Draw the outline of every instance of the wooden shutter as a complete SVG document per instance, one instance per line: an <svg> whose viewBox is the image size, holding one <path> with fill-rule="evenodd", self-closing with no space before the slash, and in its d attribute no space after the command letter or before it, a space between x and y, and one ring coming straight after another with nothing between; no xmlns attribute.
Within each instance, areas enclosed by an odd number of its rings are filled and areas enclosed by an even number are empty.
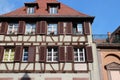
<svg viewBox="0 0 120 80"><path fill-rule="evenodd" d="M28 62L35 62L35 60L36 48L35 46L30 46L28 50Z"/></svg>
<svg viewBox="0 0 120 80"><path fill-rule="evenodd" d="M23 48L22 46L16 46L15 50L15 54L14 61L16 62L20 62L22 60Z"/></svg>
<svg viewBox="0 0 120 80"><path fill-rule="evenodd" d="M67 48L67 52L66 57L67 62L73 62L74 55L73 54L73 47L72 46L68 46Z"/></svg>
<svg viewBox="0 0 120 80"><path fill-rule="evenodd" d="M59 62L65 62L65 47L64 46L60 46L59 49L59 53L58 51L59 55Z"/></svg>
<svg viewBox="0 0 120 80"><path fill-rule="evenodd" d="M39 61L42 62L46 62L46 46L41 46L39 50Z"/></svg>
<svg viewBox="0 0 120 80"><path fill-rule="evenodd" d="M0 32L0 34L7 34L8 24L7 22L2 22Z"/></svg>
<svg viewBox="0 0 120 80"><path fill-rule="evenodd" d="M85 22L83 23L84 29L84 34L89 35L90 35L90 29L89 22Z"/></svg>
<svg viewBox="0 0 120 80"><path fill-rule="evenodd" d="M42 21L40 22L41 24L41 34L46 34L47 32L47 25L46 21Z"/></svg>
<svg viewBox="0 0 120 80"><path fill-rule="evenodd" d="M41 31L40 33L41 29L41 24L42 23L38 22L36 24L36 34L41 34Z"/></svg>
<svg viewBox="0 0 120 80"><path fill-rule="evenodd" d="M92 63L93 61L92 48L91 46L87 46L86 49L86 59L88 63Z"/></svg>
<svg viewBox="0 0 120 80"><path fill-rule="evenodd" d="M0 46L0 62L2 62L4 51L4 47Z"/></svg>
<svg viewBox="0 0 120 80"><path fill-rule="evenodd" d="M66 28L66 34L72 34L72 22L68 22Z"/></svg>
<svg viewBox="0 0 120 80"><path fill-rule="evenodd" d="M19 21L19 23L18 34L24 34L25 32L25 22L23 21Z"/></svg>
<svg viewBox="0 0 120 80"><path fill-rule="evenodd" d="M64 34L64 27L63 22L59 22L58 25L58 33L59 35Z"/></svg>

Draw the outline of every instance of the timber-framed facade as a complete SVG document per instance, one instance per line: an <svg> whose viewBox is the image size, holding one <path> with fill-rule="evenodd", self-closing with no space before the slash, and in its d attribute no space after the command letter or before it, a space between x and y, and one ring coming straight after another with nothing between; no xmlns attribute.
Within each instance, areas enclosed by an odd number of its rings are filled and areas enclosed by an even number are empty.
<svg viewBox="0 0 120 80"><path fill-rule="evenodd" d="M91 26L93 22L94 17L78 12L61 3L56 0L36 0L35 2L25 3L25 6L9 13L1 15L0 18L0 23L1 21L0 28L0 80L94 80L98 78L97 80L99 80L98 66L97 59L96 48L95 43L92 42L92 35Z"/></svg>

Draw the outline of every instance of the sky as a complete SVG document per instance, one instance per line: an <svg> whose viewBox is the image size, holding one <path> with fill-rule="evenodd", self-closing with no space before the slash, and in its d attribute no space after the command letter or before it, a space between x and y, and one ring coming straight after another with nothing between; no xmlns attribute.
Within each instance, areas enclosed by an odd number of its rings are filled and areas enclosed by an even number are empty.
<svg viewBox="0 0 120 80"><path fill-rule="evenodd" d="M65 4L78 11L86 14L92 16L96 17L95 18L92 25L92 33L95 34L107 34L107 32L112 32L120 26L120 0L58 0L58 1L63 3L64 4ZM24 6L24 3L27 2L32 2L36 0L0 0L0 15L14 10L23 6Z"/></svg>

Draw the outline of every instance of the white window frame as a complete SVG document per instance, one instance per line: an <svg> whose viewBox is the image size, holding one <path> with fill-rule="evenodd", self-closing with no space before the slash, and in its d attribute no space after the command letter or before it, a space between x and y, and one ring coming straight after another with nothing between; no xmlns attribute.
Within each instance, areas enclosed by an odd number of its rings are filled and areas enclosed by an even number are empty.
<svg viewBox="0 0 120 80"><path fill-rule="evenodd" d="M82 24L78 23L80 24L77 24L77 28L78 32L76 33L83 34L83 28Z"/></svg>
<svg viewBox="0 0 120 80"><path fill-rule="evenodd" d="M74 62L85 62L85 52L84 48L77 48L77 51L74 50ZM76 56L78 60L75 60ZM83 58L83 60L79 59L82 58ZM82 54L84 56L79 55ZM82 49L82 51L79 50ZM76 54L78 55L75 55Z"/></svg>
<svg viewBox="0 0 120 80"><path fill-rule="evenodd" d="M47 47L47 57L46 60L47 58L47 62L58 62L58 48L56 52L54 49L54 47L49 49L51 49L52 50L49 52ZM57 58L55 61L54 58ZM51 54L51 56L48 55ZM51 58L51 60L48 59Z"/></svg>
<svg viewBox="0 0 120 80"><path fill-rule="evenodd" d="M13 61L11 60L9 59L11 59L12 49L14 49L14 57L15 55L15 49L13 48L5 48L4 51L3 62L12 62L14 61L14 58ZM8 57L7 61L4 61L6 49L9 49L8 56Z"/></svg>
<svg viewBox="0 0 120 80"><path fill-rule="evenodd" d="M57 14L58 12L58 7L50 7L49 13L52 14Z"/></svg>
<svg viewBox="0 0 120 80"><path fill-rule="evenodd" d="M54 24L50 23L52 24L48 24L47 34L50 35L50 34L57 35L58 33L58 25L53 23Z"/></svg>
<svg viewBox="0 0 120 80"><path fill-rule="evenodd" d="M78 35L83 34L83 27L82 23L77 23L76 26L73 27L73 31L75 35Z"/></svg>
<svg viewBox="0 0 120 80"><path fill-rule="evenodd" d="M35 34L36 28L36 27L35 23L26 23L25 35L26 33L27 35L30 34L28 35Z"/></svg>
<svg viewBox="0 0 120 80"><path fill-rule="evenodd" d="M35 10L34 7L28 7L27 10L27 14L34 14Z"/></svg>
<svg viewBox="0 0 120 80"><path fill-rule="evenodd" d="M28 48L26 47L27 48L27 52L25 52L25 48L23 48L23 53L22 58L22 62L28 62L28 59L26 60L23 59L26 57L28 58ZM27 53L27 56L25 56L25 53Z"/></svg>
<svg viewBox="0 0 120 80"><path fill-rule="evenodd" d="M8 26L7 34L17 34L18 30L18 23L9 23ZM11 28L11 29L10 30L10 28Z"/></svg>

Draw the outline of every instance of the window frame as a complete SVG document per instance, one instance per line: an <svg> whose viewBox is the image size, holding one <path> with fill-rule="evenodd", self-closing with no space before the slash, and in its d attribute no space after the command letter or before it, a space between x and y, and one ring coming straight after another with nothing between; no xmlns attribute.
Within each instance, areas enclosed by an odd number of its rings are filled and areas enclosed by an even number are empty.
<svg viewBox="0 0 120 80"><path fill-rule="evenodd" d="M27 35L31 35L35 34L36 30L36 24L34 23L26 23L25 30L25 34Z"/></svg>
<svg viewBox="0 0 120 80"><path fill-rule="evenodd" d="M85 53L85 48L80 47L82 48L76 47L74 49L73 55L74 53L74 62L86 62ZM84 60L79 59L82 58ZM77 49L77 51L74 50ZM82 50L83 51L80 50L81 48ZM76 57L77 59L78 60L75 59ZM82 55L82 56L81 57L81 55Z"/></svg>
<svg viewBox="0 0 120 80"><path fill-rule="evenodd" d="M19 25L18 23L9 23L8 26L7 34L17 34L18 33L18 29ZM11 27L11 29L9 28ZM11 26L11 25L12 25L13 26Z"/></svg>
<svg viewBox="0 0 120 80"><path fill-rule="evenodd" d="M23 50L22 58L22 62L28 62L28 58L29 48L27 47L24 47ZM25 53L27 53L27 60L24 60L25 56ZM25 48L27 49L27 52L25 52Z"/></svg>
<svg viewBox="0 0 120 80"><path fill-rule="evenodd" d="M27 14L34 14L35 12L35 8L33 7L27 7Z"/></svg>
<svg viewBox="0 0 120 80"><path fill-rule="evenodd" d="M59 61L58 56L59 55L58 52L58 47L47 47L47 51L46 60L48 62L58 62ZM51 49L49 53L48 49ZM48 59L51 57L51 60ZM56 60L53 59L56 58ZM55 50L56 48L56 52Z"/></svg>
<svg viewBox="0 0 120 80"><path fill-rule="evenodd" d="M47 35L58 35L58 24L56 23L48 23L47 28ZM49 31L49 29L50 29L50 30Z"/></svg>
<svg viewBox="0 0 120 80"><path fill-rule="evenodd" d="M15 48L11 48L7 47L8 48L4 48L4 52L2 61L5 62L14 62L15 54ZM4 60L6 52L6 49L8 49L8 54L7 52L8 56L8 57L6 61ZM12 57L11 53L12 55L12 49L13 51L13 60L11 60L11 55Z"/></svg>
<svg viewBox="0 0 120 80"><path fill-rule="evenodd" d="M82 23L73 23L73 34L76 35L83 35L84 33L83 27L84 28ZM80 25L80 26L79 27L79 25Z"/></svg>
<svg viewBox="0 0 120 80"><path fill-rule="evenodd" d="M50 6L49 11L50 14L58 14L58 7L56 6Z"/></svg>

